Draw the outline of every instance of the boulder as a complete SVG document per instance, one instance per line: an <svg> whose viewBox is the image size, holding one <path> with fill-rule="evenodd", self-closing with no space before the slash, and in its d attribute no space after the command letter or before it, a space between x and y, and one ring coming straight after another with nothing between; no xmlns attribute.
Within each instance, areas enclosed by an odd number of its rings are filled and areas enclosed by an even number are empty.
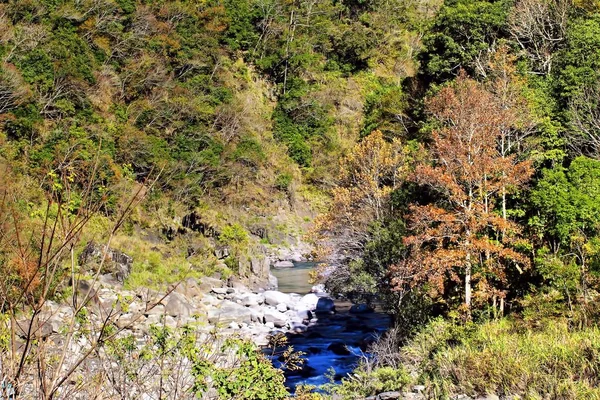
<svg viewBox="0 0 600 400"><path fill-rule="evenodd" d="M286 312L288 308L286 304L284 303L279 303L276 307L277 311L282 312L280 313L284 313Z"/></svg>
<svg viewBox="0 0 600 400"><path fill-rule="evenodd" d="M320 298L315 294L311 293L306 295L301 298L297 305L297 309L300 311L301 310L315 310L317 307L318 302Z"/></svg>
<svg viewBox="0 0 600 400"><path fill-rule="evenodd" d="M292 268L294 267L294 263L290 261L278 261L273 264L273 268L278 269Z"/></svg>
<svg viewBox="0 0 600 400"><path fill-rule="evenodd" d="M232 322L240 323L244 322L248 323L252 322L253 313L250 309L230 301L224 300L218 308L210 308L208 311L208 321L212 324L221 324L228 325Z"/></svg>
<svg viewBox="0 0 600 400"><path fill-rule="evenodd" d="M386 392L378 394L377 397L378 400L390 400L397 399L401 398L402 393L395 391L389 391L391 392Z"/></svg>
<svg viewBox="0 0 600 400"><path fill-rule="evenodd" d="M166 314L174 317L187 318L191 316L194 312L194 308L189 302L186 297L178 293L174 292L167 297L166 302L165 310Z"/></svg>
<svg viewBox="0 0 600 400"><path fill-rule="evenodd" d="M356 314L369 313L374 311L373 308L366 304L355 304L353 305L352 305L349 311L351 313Z"/></svg>
<svg viewBox="0 0 600 400"><path fill-rule="evenodd" d="M257 258L252 258L250 261L251 269L252 273L256 276L262 278L266 278L269 274L269 261L265 258L261 259Z"/></svg>
<svg viewBox="0 0 600 400"><path fill-rule="evenodd" d="M287 294L278 291L268 290L270 291L266 291L263 293L265 300L265 304L275 306L281 303L288 304L290 301L290 296Z"/></svg>
<svg viewBox="0 0 600 400"><path fill-rule="evenodd" d="M310 310L300 310L296 312L296 314L297 318L303 320L308 320L312 319L312 314Z"/></svg>
<svg viewBox="0 0 600 400"><path fill-rule="evenodd" d="M49 337L54 331L54 327L51 320L44 321L40 321L39 318L35 318L32 322L31 319L24 319L16 321L16 332L18 336L25 339L31 334L31 338L37 338L37 339Z"/></svg>
<svg viewBox="0 0 600 400"><path fill-rule="evenodd" d="M330 351L337 355L343 355L343 356L351 354L349 350L345 344L341 342L335 342L330 344L326 349Z"/></svg>
<svg viewBox="0 0 600 400"><path fill-rule="evenodd" d="M280 328L284 327L287 325L287 321L288 319L286 315L276 310L270 309L265 309L264 312L264 319L266 323L273 323L274 326Z"/></svg>
<svg viewBox="0 0 600 400"><path fill-rule="evenodd" d="M316 308L316 312L334 312L335 310L335 306L334 301L330 298L322 297L318 299L318 300Z"/></svg>

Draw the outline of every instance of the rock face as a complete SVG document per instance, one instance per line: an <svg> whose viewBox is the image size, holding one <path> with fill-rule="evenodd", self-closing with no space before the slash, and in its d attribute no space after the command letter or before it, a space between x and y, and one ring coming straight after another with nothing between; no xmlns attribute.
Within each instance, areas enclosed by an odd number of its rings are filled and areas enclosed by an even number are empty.
<svg viewBox="0 0 600 400"><path fill-rule="evenodd" d="M95 243L91 240L87 245L79 257L79 263L83 266L85 270L94 272L101 266L100 274L111 274L118 282L123 283L124 279L130 274L133 263L133 258L122 252Z"/></svg>

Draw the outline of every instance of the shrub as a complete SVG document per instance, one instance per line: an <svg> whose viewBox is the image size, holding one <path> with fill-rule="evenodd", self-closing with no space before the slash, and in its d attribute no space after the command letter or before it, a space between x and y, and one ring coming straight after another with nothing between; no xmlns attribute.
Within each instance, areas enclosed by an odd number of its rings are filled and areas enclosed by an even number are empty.
<svg viewBox="0 0 600 400"><path fill-rule="evenodd" d="M408 385L411 379L404 368L381 367L373 370L368 370L365 368L360 368L348 377L343 379L340 385L331 387L333 392L343 398L348 400L355 399L359 396L364 397L375 395L382 392L389 391L401 391Z"/></svg>

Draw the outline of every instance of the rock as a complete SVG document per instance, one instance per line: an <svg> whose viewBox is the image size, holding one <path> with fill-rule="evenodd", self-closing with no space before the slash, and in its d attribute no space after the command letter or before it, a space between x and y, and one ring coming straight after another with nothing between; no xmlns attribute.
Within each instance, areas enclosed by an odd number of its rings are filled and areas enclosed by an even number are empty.
<svg viewBox="0 0 600 400"><path fill-rule="evenodd" d="M487 394L487 395L482 397L478 397L477 400L500 400L500 397L498 395L494 394Z"/></svg>
<svg viewBox="0 0 600 400"><path fill-rule="evenodd" d="M229 248L225 247L219 247L215 249L214 253L217 258L219 260L227 258L230 254L229 252Z"/></svg>
<svg viewBox="0 0 600 400"><path fill-rule="evenodd" d="M217 294L224 295L228 294L227 293L228 288L216 287L215 287L211 289L211 292Z"/></svg>
<svg viewBox="0 0 600 400"><path fill-rule="evenodd" d="M270 309L265 309L264 312L264 318L266 323L273 323L275 327L281 328L286 326L287 325L287 321L288 319L286 315L276 310Z"/></svg>
<svg viewBox="0 0 600 400"><path fill-rule="evenodd" d="M311 291L313 293L323 294L327 292L325 292L325 287L323 284L320 284L312 286Z"/></svg>
<svg viewBox="0 0 600 400"><path fill-rule="evenodd" d="M264 296L260 294L248 293L243 293L232 296L232 300L247 307L252 307L257 306L264 303Z"/></svg>
<svg viewBox="0 0 600 400"><path fill-rule="evenodd" d="M161 304L157 304L157 305L150 309L146 311L144 315L146 316L153 315L164 315L166 311L165 310L165 306Z"/></svg>
<svg viewBox="0 0 600 400"><path fill-rule="evenodd" d="M317 307L317 303L318 305L319 298L316 294L312 293L306 295L301 298L297 305L297 309L300 311L301 310L315 310Z"/></svg>
<svg viewBox="0 0 600 400"><path fill-rule="evenodd" d="M425 396L423 394L419 393L415 393L409 392L411 393L403 393L401 398L404 400L425 400Z"/></svg>
<svg viewBox="0 0 600 400"><path fill-rule="evenodd" d="M277 311L282 312L280 313L285 313L288 309L287 305L284 303L279 303L276 307Z"/></svg>
<svg viewBox="0 0 600 400"><path fill-rule="evenodd" d="M374 311L373 308L366 304L355 304L353 305L352 305L349 311L351 313L356 314L369 313Z"/></svg>
<svg viewBox="0 0 600 400"><path fill-rule="evenodd" d="M424 385L416 385L414 386L413 387L413 392L420 393L424 392L426 388Z"/></svg>
<svg viewBox="0 0 600 400"><path fill-rule="evenodd" d="M265 291L263 294L265 299L265 303L269 305L275 306L281 303L288 304L290 301L290 296L287 294L278 291L274 291L270 290L269 291Z"/></svg>
<svg viewBox="0 0 600 400"><path fill-rule="evenodd" d="M293 252L295 253L290 254L289 259L290 260L294 262L305 262L306 260L306 258L302 256L303 255L298 252Z"/></svg>
<svg viewBox="0 0 600 400"><path fill-rule="evenodd" d="M273 268L278 269L292 268L294 267L294 263L290 261L278 261L273 264Z"/></svg>
<svg viewBox="0 0 600 400"><path fill-rule="evenodd" d="M391 392L386 392L378 394L377 397L378 400L387 400L398 399L401 397L401 393L396 391L389 391Z"/></svg>
<svg viewBox="0 0 600 400"><path fill-rule="evenodd" d="M308 320L312 319L312 314L310 310L300 310L296 312L297 319L298 318L302 320Z"/></svg>
<svg viewBox="0 0 600 400"><path fill-rule="evenodd" d="M114 276L118 282L123 283L126 277L130 274L133 263L133 258L126 254L114 249L90 241L81 254L78 261L85 271L91 272L95 273L99 267L101 274L110 274Z"/></svg>
<svg viewBox="0 0 600 400"><path fill-rule="evenodd" d="M277 277L271 274L269 274L268 279L268 283L266 289L273 290L278 288L278 281Z"/></svg>
<svg viewBox="0 0 600 400"><path fill-rule="evenodd" d="M318 299L318 300L316 308L316 312L334 312L335 310L335 305L333 300L329 298L323 297L322 297Z"/></svg>
<svg viewBox="0 0 600 400"><path fill-rule="evenodd" d="M261 278L265 278L268 277L269 273L269 263L267 259L265 258L261 259L257 258L252 258L250 261L251 269L252 273L256 276Z"/></svg>
<svg viewBox="0 0 600 400"><path fill-rule="evenodd" d="M250 309L227 300L226 300L221 303L219 308L210 308L208 311L208 321L212 324L223 324L227 325L232 322L243 323L241 322L251 323L253 314Z"/></svg>
<svg viewBox="0 0 600 400"><path fill-rule="evenodd" d="M265 322L264 319L264 312L262 308L257 306L258 307L250 307L249 309L251 313L251 321L253 322L257 322L262 324Z"/></svg>
<svg viewBox="0 0 600 400"><path fill-rule="evenodd" d="M25 339L31 334L31 338L47 338L53 333L54 329L53 325L48 321L41 321L36 317L32 322L31 319L24 319L16 321L16 332L18 336Z"/></svg>
<svg viewBox="0 0 600 400"><path fill-rule="evenodd" d="M351 354L349 350L345 344L340 342L335 342L330 344L326 349L330 351L337 355L349 355Z"/></svg>
<svg viewBox="0 0 600 400"><path fill-rule="evenodd" d="M173 292L167 297L166 301L165 312L169 315L174 317L187 318L191 316L194 312L194 308L189 302L186 297L178 293Z"/></svg>
<svg viewBox="0 0 600 400"><path fill-rule="evenodd" d="M292 321L290 324L290 328L293 332L298 333L302 333L307 331L308 327L302 323L300 322Z"/></svg>

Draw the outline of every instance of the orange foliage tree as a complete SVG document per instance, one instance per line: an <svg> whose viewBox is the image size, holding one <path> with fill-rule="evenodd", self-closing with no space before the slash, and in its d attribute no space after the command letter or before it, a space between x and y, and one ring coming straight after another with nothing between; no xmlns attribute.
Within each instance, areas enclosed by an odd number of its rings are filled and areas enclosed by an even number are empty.
<svg viewBox="0 0 600 400"><path fill-rule="evenodd" d="M530 179L533 170L529 161L517 161L515 155L501 154L501 144L504 129L515 122L514 113L502 106L496 97L475 81L462 74L453 85L445 87L434 97L427 101L426 107L440 125L432 134L431 152L433 157L432 163L418 166L413 177L416 182L431 188L441 196L437 204L411 205L407 221L412 235L405 238L405 244L411 247L411 256L404 262L391 268L393 285L398 289L428 281L432 288L441 293L449 279L464 286L464 306L469 316L473 297L472 284L477 281L477 299L483 301L505 295L498 288L506 283L506 269L510 267L520 269L528 264L528 258L515 250L515 244L520 240L520 227L497 210L504 194L518 190Z"/></svg>

